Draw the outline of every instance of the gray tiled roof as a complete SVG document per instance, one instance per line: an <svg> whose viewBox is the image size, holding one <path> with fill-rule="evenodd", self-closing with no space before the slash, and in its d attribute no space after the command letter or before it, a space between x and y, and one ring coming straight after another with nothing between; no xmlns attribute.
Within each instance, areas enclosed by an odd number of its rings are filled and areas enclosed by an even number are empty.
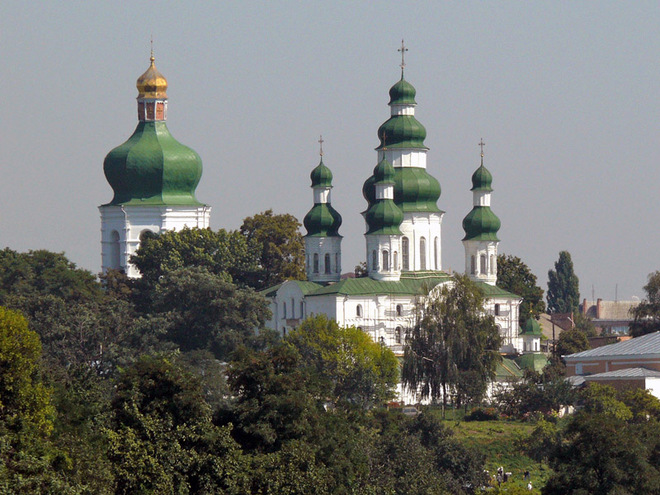
<svg viewBox="0 0 660 495"><path fill-rule="evenodd" d="M600 379L625 378L660 377L660 371L643 368L628 368L619 370L606 372L584 376L587 380L596 378Z"/></svg>
<svg viewBox="0 0 660 495"><path fill-rule="evenodd" d="M610 356L652 355L660 355L660 332L656 332L628 340L565 356L563 356L565 359L572 360L587 358L594 358Z"/></svg>

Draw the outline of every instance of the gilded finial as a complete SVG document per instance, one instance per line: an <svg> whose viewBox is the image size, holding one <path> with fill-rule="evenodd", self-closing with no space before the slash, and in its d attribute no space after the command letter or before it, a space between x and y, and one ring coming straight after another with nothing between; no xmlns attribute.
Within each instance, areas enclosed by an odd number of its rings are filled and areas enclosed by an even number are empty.
<svg viewBox="0 0 660 495"><path fill-rule="evenodd" d="M483 142L483 138L481 138L479 143L477 144L480 146L481 150L481 155L482 163L483 165L483 160L484 154L483 147L484 149L485 143Z"/></svg>
<svg viewBox="0 0 660 495"><path fill-rule="evenodd" d="M405 46L403 38L401 42L401 47L397 51L401 52L401 65L400 63L402 77L403 79L405 64L405 54L408 50Z"/></svg>
<svg viewBox="0 0 660 495"><path fill-rule="evenodd" d="M154 64L155 61L153 43L153 35L151 35L150 43L151 47L150 52L150 58L151 64Z"/></svg>
<svg viewBox="0 0 660 495"><path fill-rule="evenodd" d="M323 143L324 141L321 134L320 137L318 141L320 145L320 155L322 158L324 154L323 151Z"/></svg>

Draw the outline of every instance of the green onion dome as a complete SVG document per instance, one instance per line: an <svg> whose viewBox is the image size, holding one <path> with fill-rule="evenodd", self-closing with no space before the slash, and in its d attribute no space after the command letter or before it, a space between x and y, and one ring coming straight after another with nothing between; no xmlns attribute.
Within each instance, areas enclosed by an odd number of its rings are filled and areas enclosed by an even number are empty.
<svg viewBox="0 0 660 495"><path fill-rule="evenodd" d="M367 234L382 234L401 235L400 226L403 220L403 213L392 199L375 199L375 193L376 185L388 186L392 187L394 185L395 171L391 164L384 157L374 169L372 186L375 201L369 207L365 213L365 219L368 227Z"/></svg>
<svg viewBox="0 0 660 495"><path fill-rule="evenodd" d="M316 203L304 218L303 223L307 231L307 236L317 236L326 237L339 236L338 230L342 223L342 219L339 213L328 203Z"/></svg>
<svg viewBox="0 0 660 495"><path fill-rule="evenodd" d="M441 188L439 182L423 168L407 167L401 168L394 168L394 200L398 207L404 212L441 212L436 203L441 195ZM375 201L375 192L374 183L377 181L373 175L365 181L362 191L364 197L370 207Z"/></svg>
<svg viewBox="0 0 660 495"><path fill-rule="evenodd" d="M496 216L488 206L474 206L470 213L464 219L462 224L466 235L463 240L499 241L497 237L497 233L501 225L500 219Z"/></svg>
<svg viewBox="0 0 660 495"><path fill-rule="evenodd" d="M114 198L108 205L200 205L195 196L195 190L201 178L202 172L202 162L198 154L190 148L181 144L172 137L164 121L140 121L132 136L123 144L110 151L104 161L104 171L106 178L114 191Z"/></svg>
<svg viewBox="0 0 660 495"><path fill-rule="evenodd" d="M403 213L392 200L380 200L369 208L365 214L365 218L368 228L366 234L376 234L403 235L399 228L403 220Z"/></svg>
<svg viewBox="0 0 660 495"><path fill-rule="evenodd" d="M385 147L390 148L416 148L429 149L423 144L426 137L426 130L422 124L412 115L394 115L379 127L378 132L378 136L380 139L380 146L376 149L379 150Z"/></svg>
<svg viewBox="0 0 660 495"><path fill-rule="evenodd" d="M314 168L310 175L311 181L311 187L331 187L331 184L333 176L332 173L328 167L324 165L322 159L321 160L318 166Z"/></svg>
<svg viewBox="0 0 660 495"><path fill-rule="evenodd" d="M539 336L543 334L539 323L533 316L530 316L525 323L521 335Z"/></svg>
<svg viewBox="0 0 660 495"><path fill-rule="evenodd" d="M415 88L402 77L401 80L394 84L389 90L390 100L389 105L412 105L416 104L415 100L416 92Z"/></svg>
<svg viewBox="0 0 660 495"><path fill-rule="evenodd" d="M472 191L477 190L492 191L492 186L491 188L493 178L491 174L483 165L483 160L481 166L476 170L472 176Z"/></svg>
<svg viewBox="0 0 660 495"><path fill-rule="evenodd" d="M374 183L390 183L394 184L394 180L395 172L393 167L384 157L376 166L374 169L373 174L375 181Z"/></svg>

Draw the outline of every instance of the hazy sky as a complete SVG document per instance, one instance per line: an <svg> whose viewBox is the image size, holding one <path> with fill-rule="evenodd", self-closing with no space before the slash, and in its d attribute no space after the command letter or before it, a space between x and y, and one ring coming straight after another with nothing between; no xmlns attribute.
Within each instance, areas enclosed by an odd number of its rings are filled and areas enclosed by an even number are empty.
<svg viewBox="0 0 660 495"><path fill-rule="evenodd" d="M150 38L153 34L157 68L169 79L168 126L175 138L199 152L205 169L197 193L198 199L212 206L212 228L238 229L243 218L270 208L302 219L313 203L308 174L319 161L317 139L323 134L326 165L334 172L332 204L343 216L343 267L346 272L365 257L362 185L376 164L377 128L389 117L388 90L400 77L398 48L403 37L407 46L406 79L417 88L417 119L427 128L428 169L442 184L439 207L446 211L443 222L443 269L464 270L462 218L472 209L470 176L479 165L479 139L485 140L485 166L494 174L492 208L502 221L499 252L521 256L546 290L547 273L563 249L571 252L584 297L614 298L617 285L619 300L641 295L648 273L660 269L660 123L660 3L656 1L614 2L313 2L21 2L4 0L0 5L0 116L0 198L0 247L62 251L80 267L100 271L100 219L97 207L113 198L102 169L105 154L130 136L136 125L136 79L148 66Z"/></svg>

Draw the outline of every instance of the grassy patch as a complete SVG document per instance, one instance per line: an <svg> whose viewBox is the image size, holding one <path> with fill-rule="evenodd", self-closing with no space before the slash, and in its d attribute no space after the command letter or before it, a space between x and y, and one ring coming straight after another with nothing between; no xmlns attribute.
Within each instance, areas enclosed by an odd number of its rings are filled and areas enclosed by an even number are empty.
<svg viewBox="0 0 660 495"><path fill-rule="evenodd" d="M533 423L513 421L486 421L460 422L447 420L447 424L453 429L457 438L466 445L474 448L486 456L486 469L494 476L501 465L506 472L512 472L512 477L509 486L518 486L523 487L527 486L527 481L523 481L523 474L525 470L529 470L534 488L538 489L542 487L552 472L545 463L539 463L526 456L520 448L520 440L529 436L534 427Z"/></svg>

